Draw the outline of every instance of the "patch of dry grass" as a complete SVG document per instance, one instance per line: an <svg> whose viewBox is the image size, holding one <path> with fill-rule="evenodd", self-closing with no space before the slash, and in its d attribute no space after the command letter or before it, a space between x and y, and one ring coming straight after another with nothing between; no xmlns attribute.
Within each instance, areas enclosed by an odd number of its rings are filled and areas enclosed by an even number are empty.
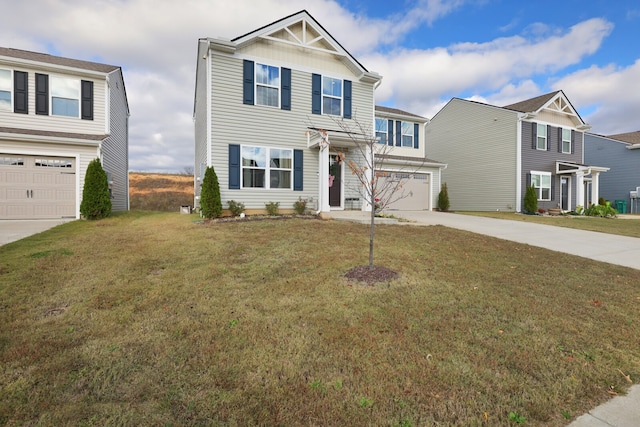
<svg viewBox="0 0 640 427"><path fill-rule="evenodd" d="M352 267L368 263L368 226L300 219L198 224L191 215L131 213L96 222L75 221L0 249L0 424L77 425L508 425L510 411L525 417L528 425L565 425L562 410L576 415L609 398L609 390L623 391L628 385L618 369L637 381L640 376L640 328L638 322L640 272L442 227L376 226L376 263L401 273L399 279L369 287L349 282L343 276Z"/></svg>
<svg viewBox="0 0 640 427"><path fill-rule="evenodd" d="M193 176L189 175L130 172L129 177L130 206L132 210L165 211L178 212L181 206L192 206L194 202L194 185Z"/></svg>

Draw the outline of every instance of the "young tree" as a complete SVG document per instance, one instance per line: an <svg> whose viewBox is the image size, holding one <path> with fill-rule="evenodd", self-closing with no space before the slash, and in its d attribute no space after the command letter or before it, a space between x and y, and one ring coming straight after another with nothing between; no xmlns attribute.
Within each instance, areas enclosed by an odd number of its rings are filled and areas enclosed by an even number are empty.
<svg viewBox="0 0 640 427"><path fill-rule="evenodd" d="M524 209L525 213L530 214L535 214L537 211L537 192L534 186L528 186L525 193L524 204Z"/></svg>
<svg viewBox="0 0 640 427"><path fill-rule="evenodd" d="M374 269L374 259L375 217L377 213L382 211L391 204L410 195L402 189L408 178L407 175L416 171L420 165L410 169L406 166L394 164L395 173L385 171L387 165L392 157L391 152L394 147L379 141L374 129L357 120L354 114L353 120L333 119L343 134L347 135L355 148L349 152L355 152L357 156L353 156L346 162L349 168L360 184L357 190L362 198L371 208L370 212L369 261L368 265L369 269ZM330 145L328 131L321 129L316 129L321 136L325 144ZM338 152L336 159L340 164L347 159L343 152ZM400 174L398 169L402 169Z"/></svg>
<svg viewBox="0 0 640 427"><path fill-rule="evenodd" d="M437 206L439 210L444 212L448 211L450 207L450 203L448 194L448 190L446 182L442 184L440 193L439 193L437 202Z"/></svg>
<svg viewBox="0 0 640 427"><path fill-rule="evenodd" d="M221 217L222 211L222 204L218 179L213 167L207 167L203 179L200 200L200 206L203 216L208 219Z"/></svg>
<svg viewBox="0 0 640 427"><path fill-rule="evenodd" d="M80 207L80 212L83 217L90 220L96 220L108 217L111 214L112 204L109 191L107 174L102 167L100 160L97 158L90 162L87 168L83 190L83 196Z"/></svg>

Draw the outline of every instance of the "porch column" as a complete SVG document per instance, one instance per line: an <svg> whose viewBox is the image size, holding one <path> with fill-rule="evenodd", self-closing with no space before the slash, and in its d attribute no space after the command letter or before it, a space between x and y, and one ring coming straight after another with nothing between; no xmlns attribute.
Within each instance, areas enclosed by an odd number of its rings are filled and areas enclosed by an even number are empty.
<svg viewBox="0 0 640 427"><path fill-rule="evenodd" d="M591 199L594 204L597 204L599 200L599 172L593 172L593 170L591 174L592 178L591 195Z"/></svg>
<svg viewBox="0 0 640 427"><path fill-rule="evenodd" d="M576 206L581 206L586 209L584 195L585 194L584 187L584 174L580 171L576 173Z"/></svg>
<svg viewBox="0 0 640 427"><path fill-rule="evenodd" d="M319 162L319 202L318 206L319 212L330 212L329 197L329 151L328 136L326 136L327 140L320 143Z"/></svg>

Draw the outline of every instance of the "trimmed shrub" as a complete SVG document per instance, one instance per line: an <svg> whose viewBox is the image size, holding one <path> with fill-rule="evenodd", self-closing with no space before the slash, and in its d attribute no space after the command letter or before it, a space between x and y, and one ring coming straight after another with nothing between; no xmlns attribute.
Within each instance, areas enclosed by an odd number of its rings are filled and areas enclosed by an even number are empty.
<svg viewBox="0 0 640 427"><path fill-rule="evenodd" d="M307 201L299 197L299 199L295 202L294 203L294 209L295 213L299 215L303 215L305 213Z"/></svg>
<svg viewBox="0 0 640 427"><path fill-rule="evenodd" d="M222 204L218 179L213 167L207 167L203 179L200 200L200 206L203 217L207 219L216 218L220 217L222 213Z"/></svg>
<svg viewBox="0 0 640 427"><path fill-rule="evenodd" d="M238 216L242 213L243 213L245 209L245 205L243 203L234 201L235 200L229 200L227 203L230 211L233 216Z"/></svg>
<svg viewBox="0 0 640 427"><path fill-rule="evenodd" d="M524 212L528 214L535 214L537 211L537 193L534 186L527 187L524 199Z"/></svg>
<svg viewBox="0 0 640 427"><path fill-rule="evenodd" d="M96 158L89 163L86 173L83 190L83 196L80 208L80 213L85 219L92 220L96 220L108 217L111 213L112 205L111 199L109 191L107 174L102 167L100 160Z"/></svg>
<svg viewBox="0 0 640 427"><path fill-rule="evenodd" d="M264 205L268 214L269 215L273 216L277 216L279 212L279 202L269 202Z"/></svg>
<svg viewBox="0 0 640 427"><path fill-rule="evenodd" d="M441 190L438 196L437 205L438 210L443 211L448 211L450 207L450 203L448 194L448 190L446 182L441 185Z"/></svg>

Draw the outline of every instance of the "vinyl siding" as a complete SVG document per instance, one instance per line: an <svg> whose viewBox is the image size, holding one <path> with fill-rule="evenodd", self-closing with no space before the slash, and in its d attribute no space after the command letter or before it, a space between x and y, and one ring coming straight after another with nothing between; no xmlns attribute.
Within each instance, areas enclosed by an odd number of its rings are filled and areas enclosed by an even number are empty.
<svg viewBox="0 0 640 427"><path fill-rule="evenodd" d="M105 111L106 105L105 80L92 76L50 70L44 67L27 68L10 66L0 63L0 68L7 68L28 73L28 114L18 114L11 111L0 110L0 125L23 129L30 129L48 131L71 132L85 134L105 134L106 124L106 118ZM79 118L75 118L47 115L35 115L35 73L37 73L67 77L94 82L94 120L83 120ZM48 109L51 115L51 103Z"/></svg>
<svg viewBox="0 0 640 427"><path fill-rule="evenodd" d="M499 108L453 98L431 121L426 128L426 148L428 157L449 165L442 172L442 182L446 182L452 210L473 211L515 210L516 205L517 147L517 113ZM436 198L440 190L439 186L433 189Z"/></svg>
<svg viewBox="0 0 640 427"><path fill-rule="evenodd" d="M521 122L522 134L522 173L521 177L522 189L522 197L524 197L528 180L527 176L532 170L552 173L552 188L553 192L551 201L538 201L538 207L543 209L556 208L560 202L560 196L561 190L559 177L555 174L556 168L556 161L571 162L581 164L583 151L582 132L575 131L575 144L573 153L562 153L558 151L559 138L557 126L549 125L547 133L547 144L551 145L549 150L538 150L533 148L532 133L532 122L526 121ZM573 209L576 205L577 185L577 179L571 176L571 197L570 204Z"/></svg>
<svg viewBox="0 0 640 427"><path fill-rule="evenodd" d="M47 142L27 142L12 140L4 140L0 142L0 152L4 153L67 157L72 157L76 158L76 217L80 218L79 207L82 198L82 194L86 172L89 163L97 157L98 149L98 144L82 146L80 145L58 144L51 144Z"/></svg>
<svg viewBox="0 0 640 427"><path fill-rule="evenodd" d="M294 202L300 197L318 199L318 173L319 153L317 148L308 149L306 133L309 127L328 129L338 129L337 124L329 116L315 115L311 113L311 85L312 75L310 71L297 69L290 64L284 65L291 67L291 111L271 107L243 104L242 74L242 59L223 54L211 53L211 72L212 84L210 96L212 107L212 118L211 127L212 149L211 163L217 172L220 185L223 205L230 199L243 202L247 209L264 209L265 202L280 202L280 209L292 209ZM228 190L228 144L238 144L296 149L303 149L304 191L252 189ZM373 85L358 82L353 75L333 76L352 80L353 117L371 129L373 119ZM260 58L248 58L260 62ZM320 73L325 70L313 70Z"/></svg>
<svg viewBox="0 0 640 427"><path fill-rule="evenodd" d="M613 203L617 200L627 200L627 213L630 209L630 191L635 191L640 185L640 149L629 150L626 143L592 134L585 134L584 154L585 164L611 168L609 171L599 175L599 192L601 196Z"/></svg>
<svg viewBox="0 0 640 427"><path fill-rule="evenodd" d="M110 118L110 134L102 144L101 148L102 154L101 162L105 171L109 172L112 182L112 211L127 211L129 207L128 148L128 109L123 78L120 70L110 73L108 88L109 92Z"/></svg>

